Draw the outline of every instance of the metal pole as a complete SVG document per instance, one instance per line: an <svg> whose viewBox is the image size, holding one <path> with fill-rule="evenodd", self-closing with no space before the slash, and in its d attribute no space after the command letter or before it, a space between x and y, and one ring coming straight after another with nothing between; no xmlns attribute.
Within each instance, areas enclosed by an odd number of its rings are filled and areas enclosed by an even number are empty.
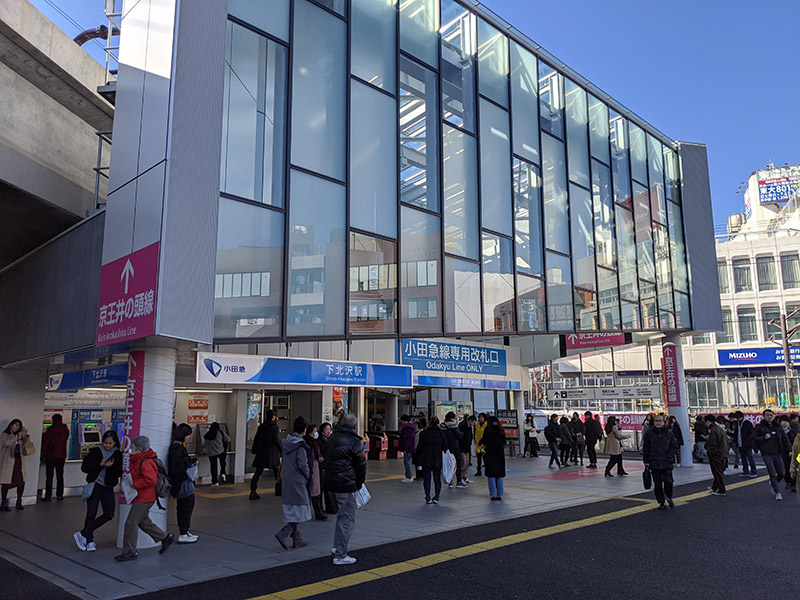
<svg viewBox="0 0 800 600"><path fill-rule="evenodd" d="M786 315L782 313L780 323L784 355L785 373L785 388L787 396L787 403L792 402L793 398L792 382L791 381L792 369L789 342L787 332L787 320Z"/></svg>

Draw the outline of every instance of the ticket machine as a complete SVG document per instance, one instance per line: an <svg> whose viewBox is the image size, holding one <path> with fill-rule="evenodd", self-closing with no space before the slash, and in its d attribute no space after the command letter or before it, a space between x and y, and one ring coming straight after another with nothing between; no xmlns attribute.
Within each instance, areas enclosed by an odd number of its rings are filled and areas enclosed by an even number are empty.
<svg viewBox="0 0 800 600"><path fill-rule="evenodd" d="M92 448L100 445L102 432L102 423L81 423L79 426L80 439L79 437L80 451L80 459L82 460Z"/></svg>

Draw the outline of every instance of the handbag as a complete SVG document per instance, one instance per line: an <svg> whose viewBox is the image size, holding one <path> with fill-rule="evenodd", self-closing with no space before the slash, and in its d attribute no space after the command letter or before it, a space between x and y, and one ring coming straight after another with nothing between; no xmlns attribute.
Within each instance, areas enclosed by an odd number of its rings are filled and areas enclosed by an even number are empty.
<svg viewBox="0 0 800 600"><path fill-rule="evenodd" d="M456 462L455 458L451 452L448 450L443 453L442 468L442 473L444 481L449 484L452 480L454 476L456 469Z"/></svg>
<svg viewBox="0 0 800 600"><path fill-rule="evenodd" d="M645 490L649 490L652 485L652 474L650 468L646 467L642 473L643 481L643 485Z"/></svg>
<svg viewBox="0 0 800 600"><path fill-rule="evenodd" d="M21 453L25 456L29 456L35 454L36 450L33 442L28 439L21 445Z"/></svg>
<svg viewBox="0 0 800 600"><path fill-rule="evenodd" d="M360 508L367 504L371 498L371 496L367 489L366 485L362 485L361 489L355 492L355 496L356 504L357 508Z"/></svg>
<svg viewBox="0 0 800 600"><path fill-rule="evenodd" d="M195 490L194 484L192 480L188 478L182 481L180 488L176 497L177 499L181 499L186 498L193 495Z"/></svg>
<svg viewBox="0 0 800 600"><path fill-rule="evenodd" d="M194 464L186 469L186 474L189 480L193 482L196 481L198 474L198 468L197 464Z"/></svg>
<svg viewBox="0 0 800 600"><path fill-rule="evenodd" d="M95 486L95 482L94 481L84 485L82 489L81 496L81 500L88 500L92 494Z"/></svg>
<svg viewBox="0 0 800 600"><path fill-rule="evenodd" d="M578 446L579 445L585 445L585 437L583 433L577 433L576 438Z"/></svg>

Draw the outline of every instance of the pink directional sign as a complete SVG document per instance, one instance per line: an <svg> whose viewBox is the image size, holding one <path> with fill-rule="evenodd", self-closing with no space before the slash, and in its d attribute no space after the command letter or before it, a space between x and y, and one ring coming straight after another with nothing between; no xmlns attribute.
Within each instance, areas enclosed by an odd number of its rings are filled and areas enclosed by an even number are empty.
<svg viewBox="0 0 800 600"><path fill-rule="evenodd" d="M155 330L155 305L158 274L159 242L125 256L102 267L96 339L96 346L102 346L123 341L142 338L153 334Z"/></svg>
<svg viewBox="0 0 800 600"><path fill-rule="evenodd" d="M566 350L582 349L623 345L625 344L625 333L604 333L598 332L596 333L579 333L566 335Z"/></svg>
<svg viewBox="0 0 800 600"><path fill-rule="evenodd" d="M677 350L675 344L670 342L662 344L662 376L665 390L666 401L667 407L680 407L682 403L677 360Z"/></svg>

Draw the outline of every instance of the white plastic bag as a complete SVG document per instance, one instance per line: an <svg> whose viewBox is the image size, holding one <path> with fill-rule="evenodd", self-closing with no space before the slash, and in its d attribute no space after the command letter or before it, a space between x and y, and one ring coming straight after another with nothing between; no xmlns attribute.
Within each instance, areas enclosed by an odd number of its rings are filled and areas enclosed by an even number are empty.
<svg viewBox="0 0 800 600"><path fill-rule="evenodd" d="M445 482L449 484L452 480L455 474L456 468L456 460L452 453L448 449L448 451L443 452L442 471L442 475Z"/></svg>
<svg viewBox="0 0 800 600"><path fill-rule="evenodd" d="M129 478L130 476L123 476L123 479L121 481L121 488L126 500L126 503L130 504L136 498L138 494L138 490L133 487Z"/></svg>
<svg viewBox="0 0 800 600"><path fill-rule="evenodd" d="M360 508L367 504L371 498L371 496L365 485L362 485L361 489L355 492L355 496L356 504L357 508Z"/></svg>

